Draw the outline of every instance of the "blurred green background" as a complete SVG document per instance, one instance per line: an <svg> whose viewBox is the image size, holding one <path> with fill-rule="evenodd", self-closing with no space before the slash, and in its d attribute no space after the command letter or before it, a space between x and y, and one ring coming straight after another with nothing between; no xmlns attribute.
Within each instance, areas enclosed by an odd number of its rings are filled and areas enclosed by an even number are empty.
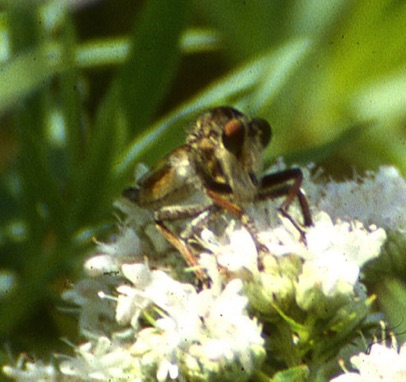
<svg viewBox="0 0 406 382"><path fill-rule="evenodd" d="M395 165L406 176L406 1L373 0L356 2L348 0L317 1L225 0L76 1L0 0L0 282L0 364L24 350L46 358L54 351L70 351L60 339L63 335L76 341L76 321L59 310L61 290L82 276L82 261L93 249L92 237L105 240L114 230L113 200L133 181L134 164L141 161L149 165L184 141L184 131L201 111L215 105L231 105L250 115L269 119L275 134L264 158L267 164L282 154L289 163L314 162L327 169L328 175L340 179L385 164Z"/></svg>

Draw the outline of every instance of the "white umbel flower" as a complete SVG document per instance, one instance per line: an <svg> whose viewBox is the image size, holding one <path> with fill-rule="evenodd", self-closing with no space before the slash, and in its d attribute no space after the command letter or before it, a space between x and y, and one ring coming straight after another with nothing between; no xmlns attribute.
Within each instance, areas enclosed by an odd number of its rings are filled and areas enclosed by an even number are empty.
<svg viewBox="0 0 406 382"><path fill-rule="evenodd" d="M370 348L368 353L360 353L352 357L351 358L351 364L357 371L351 372L347 372L331 380L330 382L379 382L383 381L388 382L406 382L406 345L404 344L399 351L393 347L389 348L379 343L375 343Z"/></svg>
<svg viewBox="0 0 406 382"><path fill-rule="evenodd" d="M176 378L181 370L184 375L200 375L203 380L209 380L211 375L223 376L223 380L231 380L232 376L222 375L233 365L242 365L240 380L248 379L254 369L262 360L264 355L263 340L260 326L247 315L246 308L248 300L241 295L242 285L241 280L233 280L219 293L214 289L207 289L197 293L179 294L179 286L174 285L174 295L178 295L180 299L166 298L173 293L169 290L156 290L153 298L158 307L165 310L167 316L157 320L154 327L141 330L132 349L133 353L141 358L142 365L156 366L158 380L164 380L168 377Z"/></svg>
<svg viewBox="0 0 406 382"><path fill-rule="evenodd" d="M226 269L231 272L236 273L243 270L247 270L254 274L258 273L258 253L252 236L245 228L235 228L235 222L231 221L224 234L224 242L219 242L215 233L207 229L203 230L199 239L205 249L215 256L218 265Z"/></svg>
<svg viewBox="0 0 406 382"><path fill-rule="evenodd" d="M98 245L99 253L91 257L85 261L84 268L89 276L94 277L111 273L115 273L119 272L122 264L130 262L138 262L142 260L141 255L141 244L138 236L135 231L127 227L126 227L118 237L116 241L110 244L100 243Z"/></svg>
<svg viewBox="0 0 406 382"><path fill-rule="evenodd" d="M367 262L375 258L380 254L381 248L386 239L385 231L372 226L367 230L360 222L347 223L338 221L335 225L326 213L320 213L315 219L315 227L310 228L306 236L307 242L307 252L303 253L304 261L302 271L298 278L296 285L296 302L304 311L320 303L320 298L325 299L337 297L343 295L351 296L359 279L361 267Z"/></svg>
<svg viewBox="0 0 406 382"><path fill-rule="evenodd" d="M263 360L268 359L270 374L263 377L270 380L279 372L289 374L291 365L303 365L306 369L322 367L314 350L320 354L324 346L333 355L370 318L372 298L361 282L364 265L379 255L390 229L401 235L405 228L405 182L394 168L383 168L375 175L344 183L331 182L327 185L308 184L314 227L299 227L303 217L296 201L290 207L291 220L278 214L280 199L248 205L246 211L252 221L252 227L226 211L218 209L212 220L201 219L202 226L191 226L185 239L207 279L203 288L182 281L184 264L180 256L155 229L151 211L123 202L119 208L128 216L113 244L98 244L97 253L84 263L87 278L65 293L63 297L79 307L81 333L87 341L76 348L73 357L55 357L55 366L25 361L2 369L9 377L22 382L36 381L47 382L97 381L132 382L155 380L246 381L260 370ZM374 344L369 354L361 353L350 360L357 371L337 377L333 382L374 380L403 381L406 349L398 351ZM168 223L172 228L186 231L187 220Z"/></svg>
<svg viewBox="0 0 406 382"><path fill-rule="evenodd" d="M3 367L3 371L8 377L21 382L59 382L58 372L56 368L51 364L47 365L40 361L35 361L27 360L25 356L21 356L17 362L17 365L14 367L7 365Z"/></svg>
<svg viewBox="0 0 406 382"><path fill-rule="evenodd" d="M99 337L96 341L86 343L76 348L76 357L67 357L60 363L60 371L65 375L74 377L78 380L115 381L125 381L128 375L133 375L135 380L136 375L140 376L139 365L136 358L132 357L129 351L121 344L114 343L106 337Z"/></svg>
<svg viewBox="0 0 406 382"><path fill-rule="evenodd" d="M377 173L368 172L365 177L358 176L355 180L348 180L344 182L340 182L330 181L322 190L322 196L317 206L326 212L334 219L339 218L343 220L358 220L362 222L367 226L373 224L392 231L406 232L406 181L395 167L384 166L379 168Z"/></svg>

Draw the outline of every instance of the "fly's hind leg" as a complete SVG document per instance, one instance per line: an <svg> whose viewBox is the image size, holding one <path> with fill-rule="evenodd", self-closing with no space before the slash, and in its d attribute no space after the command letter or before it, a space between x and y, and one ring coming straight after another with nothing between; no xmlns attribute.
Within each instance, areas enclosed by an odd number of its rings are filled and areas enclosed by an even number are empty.
<svg viewBox="0 0 406 382"><path fill-rule="evenodd" d="M157 228L170 244L176 248L181 253L189 267L191 267L200 281L205 282L207 281L207 277L204 271L200 267L196 258L193 254L187 242L189 230L191 235L193 230L192 225L188 231L187 229L179 235L172 232L165 223L167 221L174 221L182 219L195 218L192 222L198 220L203 213L213 207L211 204L207 205L201 205L176 206L168 207L164 207L154 212L154 218Z"/></svg>

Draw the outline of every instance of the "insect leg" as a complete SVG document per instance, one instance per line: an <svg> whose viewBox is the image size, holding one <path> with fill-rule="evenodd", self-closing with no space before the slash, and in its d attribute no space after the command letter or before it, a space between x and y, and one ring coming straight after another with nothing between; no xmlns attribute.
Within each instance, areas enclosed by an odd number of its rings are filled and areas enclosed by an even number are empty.
<svg viewBox="0 0 406 382"><path fill-rule="evenodd" d="M225 199L219 194L212 190L207 190L208 195L217 206L228 211L237 217L241 222L241 223L247 230L253 238L258 252L259 253L263 252L268 253L269 251L265 244L261 243L254 223L250 217L246 214L242 208L236 205Z"/></svg>
<svg viewBox="0 0 406 382"><path fill-rule="evenodd" d="M196 258L193 254L188 245L186 240L175 234L169 229L165 223L165 221L174 221L187 218L197 217L210 208L212 204L204 204L200 205L195 205L164 207L155 211L154 218L157 228L170 244L172 244L182 255L187 263L194 271L196 275L202 282L206 281L207 277L203 270L199 266Z"/></svg>
<svg viewBox="0 0 406 382"><path fill-rule="evenodd" d="M203 270L199 266L195 256L192 253L186 242L171 232L166 226L163 222L157 220L156 225L157 228L170 244L178 250L182 255L189 267L191 267L200 281L204 282L207 280L207 276Z"/></svg>
<svg viewBox="0 0 406 382"><path fill-rule="evenodd" d="M180 237L186 241L190 239L195 235L197 230L200 229L206 225L211 218L213 213L219 208L216 205L212 204L207 209L203 211L190 222L183 230L180 235Z"/></svg>
<svg viewBox="0 0 406 382"><path fill-rule="evenodd" d="M261 181L261 187L258 199L262 200L270 198L272 199L287 196L279 209L282 215L286 217L298 228L292 217L288 214L288 210L293 200L297 197L301 208L305 226L309 226L313 225L310 209L306 198L300 187L304 178L302 172L299 168L294 168L271 174L265 175ZM282 184L290 181L294 181L292 185Z"/></svg>

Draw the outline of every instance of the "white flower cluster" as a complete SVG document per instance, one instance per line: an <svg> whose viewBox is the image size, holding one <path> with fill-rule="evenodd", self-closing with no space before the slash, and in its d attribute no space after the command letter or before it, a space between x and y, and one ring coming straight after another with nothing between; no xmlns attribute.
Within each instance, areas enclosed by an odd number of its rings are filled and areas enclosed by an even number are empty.
<svg viewBox="0 0 406 382"><path fill-rule="evenodd" d="M377 173L368 172L365 177L358 176L353 180L339 183L334 181L329 182L322 191L322 196L319 201L318 208L326 212L334 219L339 218L343 220L358 220L367 225L373 224L382 228L406 234L406 215L405 211L406 201L406 182L395 167L384 166L379 169Z"/></svg>
<svg viewBox="0 0 406 382"><path fill-rule="evenodd" d="M9 377L18 381L25 382L37 381L38 382L58 382L57 376L58 372L55 367L51 364L46 366L42 361L25 359L27 358L23 355L19 357L16 367L13 367L7 365L3 367L3 372Z"/></svg>
<svg viewBox="0 0 406 382"><path fill-rule="evenodd" d="M161 271L150 271L147 266L128 265L123 267L124 274L134 283L132 287L121 287L117 310L118 320L125 321L139 314L139 307L145 304L152 303L165 313L151 327L141 330L132 349L135 354L140 357L142 363L158 365L157 380L166 380L168 375L172 380L178 377L181 363L186 365L185 373L189 375L228 373L229 380L234 376L228 369L228 365L237 365L235 378L246 379L265 354L263 347L264 341L261 335L261 329L257 322L248 316L246 310L248 299L241 295L242 282L236 279L228 283L223 290L219 285L198 292L189 284L183 284L175 281ZM139 304L134 302L137 298L144 301Z"/></svg>
<svg viewBox="0 0 406 382"><path fill-rule="evenodd" d="M341 298L345 296L354 297L354 293L358 293L360 269L366 262L378 256L386 237L385 231L372 226L367 229L358 221L350 223L339 221L334 223L326 213L320 212L314 216L314 227L310 227L306 233L306 243L300 242L297 237L298 233L288 220L278 227L261 233L262 241L266 243L269 251L262 259L264 270L260 272L258 268L258 253L251 235L243 228L235 230L232 224L226 232L228 245L219 244L215 245L215 236L212 232L204 231L202 236L205 240L204 245L217 260L219 266L224 267L227 271L238 274L244 271L249 271L254 282L257 304L271 308L273 300L284 300L290 296L302 310L314 309L321 310L325 309L325 305L331 305L335 298ZM255 281L262 285L259 289ZM263 297L260 302L259 292ZM287 264L286 258L290 260Z"/></svg>
<svg viewBox="0 0 406 382"><path fill-rule="evenodd" d="M175 253L146 222L150 213L124 203L120 207L129 216L113 244L99 244L98 253L86 261L85 269L89 277L64 294L64 298L80 307L80 331L88 340L75 349L75 356L57 358L54 364L48 365L20 360L15 367L7 366L2 369L8 376L18 381L164 381L171 379L204 381L219 380L247 380L259 370L264 359L281 361L284 354L300 357L291 363L299 364L319 323L342 317L342 324L330 328L331 333L338 327L345 327L357 312L360 302L367 307L368 296L360 281L364 264L378 256L386 238L385 229L406 228L406 211L398 206L396 197L405 198L405 182L393 168L382 168L377 174L358 181L323 185L307 184L313 216L314 226L308 228L304 239L288 219L274 216L279 202L271 201L252 207L249 212L252 219L259 227L258 237L268 250L259 252L254 238L236 218L225 216L226 225L220 234L208 224L192 239L203 249L198 257L199 264L212 282L202 290L189 283L176 280L178 273L169 267L170 260L160 264L155 253L167 260ZM375 344L370 354L352 358L353 365L362 372L361 363L380 363L380 357L371 357L381 349ZM261 333L264 325L268 325L266 331L289 327L290 334L284 337L288 342L285 347L277 335ZM289 211L297 222L301 219L300 210L293 205ZM278 343L277 356L272 355L273 340ZM351 374L346 374L333 380L344 381ZM294 353L291 346L298 346ZM326 332L326 327L317 336ZM177 264L181 261L177 253Z"/></svg>
<svg viewBox="0 0 406 382"><path fill-rule="evenodd" d="M406 382L406 344L404 344L398 351L395 346L387 347L379 343L375 343L369 348L369 352L366 353L362 352L355 356L351 357L351 364L357 371L351 372L345 371L345 373L331 380L330 382L373 382L377 381L394 382Z"/></svg>

